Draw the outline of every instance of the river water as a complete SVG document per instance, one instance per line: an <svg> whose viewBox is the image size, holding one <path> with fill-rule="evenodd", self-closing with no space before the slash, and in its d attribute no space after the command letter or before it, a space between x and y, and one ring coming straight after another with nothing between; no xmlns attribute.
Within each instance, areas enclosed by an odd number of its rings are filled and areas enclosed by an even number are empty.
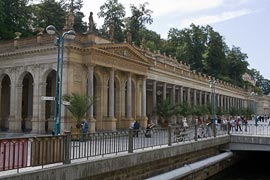
<svg viewBox="0 0 270 180"><path fill-rule="evenodd" d="M208 179L206 180L270 180L270 152L250 152L252 153L247 153L243 155L244 157L243 159L232 167L215 176Z"/></svg>

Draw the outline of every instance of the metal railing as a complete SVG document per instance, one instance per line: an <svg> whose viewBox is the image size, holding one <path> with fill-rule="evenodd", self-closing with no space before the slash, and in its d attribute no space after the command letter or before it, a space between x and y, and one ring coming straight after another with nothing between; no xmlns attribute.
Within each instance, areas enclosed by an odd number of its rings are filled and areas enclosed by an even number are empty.
<svg viewBox="0 0 270 180"><path fill-rule="evenodd" d="M72 134L68 131L65 135L55 136L41 136L6 139L0 139L0 171L5 171L13 169L17 169L17 173L21 168L40 166L42 167L46 165L58 163L67 164L74 160L83 159L87 160L92 157L102 157L109 154L128 153L133 153L134 151L163 146L173 146L174 144L185 143L189 141L196 141L205 138L220 136L231 133L261 134L268 135L270 134L270 127L259 125L261 126L247 125L247 131L244 131L244 126L242 132L230 130L229 124L225 125L215 125L216 130L215 132L212 125L201 124L201 125L194 124L185 129L180 126L170 126L167 128L160 128L156 127L152 129L141 129L137 131L131 130L107 132L101 132L85 134Z"/></svg>

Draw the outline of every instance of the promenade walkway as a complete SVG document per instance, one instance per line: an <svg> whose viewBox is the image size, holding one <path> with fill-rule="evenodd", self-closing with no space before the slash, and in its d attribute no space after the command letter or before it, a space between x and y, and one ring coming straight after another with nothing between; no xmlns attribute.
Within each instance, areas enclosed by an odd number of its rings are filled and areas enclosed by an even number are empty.
<svg viewBox="0 0 270 180"><path fill-rule="evenodd" d="M168 129L161 129L155 128L153 130L151 138L145 137L145 130L141 130L138 137L130 137L129 131L117 132L110 132L90 134L87 136L85 141L76 140L70 141L69 147L69 157L70 163L75 163L82 162L88 160L96 160L101 158L113 156L126 154L134 152L145 151L153 149L160 148L177 144L183 144L191 141L195 141L194 136L196 128L192 127L185 131L185 137L182 141L177 141L174 133L176 128ZM64 162L53 163L45 164L37 166L32 166L32 159L31 155L33 152L33 138L29 138L32 134L24 134L23 137L28 138L27 151L27 166L21 168L21 167L10 170L3 170L3 164L0 163L0 180L2 176L36 170L49 167L60 166L64 164ZM245 127L242 127L242 131L237 131L233 130L229 132L232 134L243 135L266 136L270 136L270 128L267 123L261 123L260 121L256 127L254 121L250 120L247 126L247 131L245 131ZM217 137L227 135L227 129L223 129L217 126L218 131L217 133ZM205 138L213 138L213 137L206 136L204 137L198 137L198 141ZM9 138L15 138L16 140L17 135L10 135ZM0 156L0 161L4 162L3 156ZM3 145L1 149L1 143L0 146L0 151L3 150ZM47 136L46 136L43 138L52 138Z"/></svg>

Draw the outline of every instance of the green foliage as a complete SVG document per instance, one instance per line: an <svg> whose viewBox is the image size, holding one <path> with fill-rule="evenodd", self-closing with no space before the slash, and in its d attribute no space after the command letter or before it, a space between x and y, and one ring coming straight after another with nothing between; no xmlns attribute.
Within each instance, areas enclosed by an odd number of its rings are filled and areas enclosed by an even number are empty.
<svg viewBox="0 0 270 180"><path fill-rule="evenodd" d="M177 109L178 111L177 107L180 105L176 105L172 103L169 99L165 99L167 100L162 100L158 103L157 108L157 114L161 117L167 120L172 116L177 114Z"/></svg>
<svg viewBox="0 0 270 180"><path fill-rule="evenodd" d="M212 27L208 26L206 28L207 30L208 40L206 44L206 49L203 55L203 62L204 66L203 67L204 71L203 72L215 77L217 77L220 73L221 75L225 66L226 68L225 61L225 48L223 38L219 33L214 31Z"/></svg>
<svg viewBox="0 0 270 180"><path fill-rule="evenodd" d="M33 12L35 18L33 22L33 27L41 27L45 28L49 25L54 25L58 30L63 29L63 28L65 24L65 18L66 14L60 3L55 1L56 0L44 0L43 3L37 4L33 6L34 11Z"/></svg>
<svg viewBox="0 0 270 180"><path fill-rule="evenodd" d="M68 102L71 104L66 106L66 107L72 114L76 119L77 120L77 124L81 123L82 120L85 115L85 114L89 108L93 105L93 101L94 101L92 97L89 97L85 95L81 95L76 93L72 93L72 94L63 96L63 100Z"/></svg>
<svg viewBox="0 0 270 180"><path fill-rule="evenodd" d="M242 77L242 75L246 73L247 72L247 68L249 65L247 61L246 62L247 56L247 55L241 52L240 48L238 47L233 46L231 50L228 50L228 53L226 57L229 69L228 67L227 69L227 73L231 79L232 79L234 84L237 84L243 86L244 84Z"/></svg>
<svg viewBox="0 0 270 180"><path fill-rule="evenodd" d="M185 101L184 103L180 105L181 109L180 107L180 115L185 116L183 117L187 117L187 116L192 114L192 109L189 104Z"/></svg>
<svg viewBox="0 0 270 180"><path fill-rule="evenodd" d="M116 40L116 42L123 42L124 38L123 27L124 29L124 18L126 13L125 10L124 6L116 0L107 0L104 5L103 4L100 8L100 12L98 13L98 17L100 17L104 18L103 31L108 31L112 29L113 29L114 33L114 40Z"/></svg>
<svg viewBox="0 0 270 180"><path fill-rule="evenodd" d="M235 116L241 113L234 107L231 107L229 111L230 115Z"/></svg>
<svg viewBox="0 0 270 180"><path fill-rule="evenodd" d="M15 36L14 32L21 32L22 36L20 37L25 37L31 35L32 35L33 32L31 28L31 24L32 18L31 14L32 10L30 6L28 5L29 1L30 0L1 0L0 5L0 35L1 39L13 39Z"/></svg>
<svg viewBox="0 0 270 180"><path fill-rule="evenodd" d="M130 7L132 16L126 19L127 30L128 30L131 32L132 36L132 41L135 42L136 45L140 45L140 41L141 39L139 35L140 30L145 29L145 24L152 24L153 20L151 16L152 12L151 10L146 8L146 7L148 4L146 1L144 4L140 4L138 9L135 5L132 4Z"/></svg>
<svg viewBox="0 0 270 180"><path fill-rule="evenodd" d="M158 50L158 49L161 45L161 40L160 35L153 31L146 29L142 28L144 29L140 29L139 33L139 37L141 41L144 37L145 38L146 44L145 43L146 47L147 48L148 48L152 51Z"/></svg>

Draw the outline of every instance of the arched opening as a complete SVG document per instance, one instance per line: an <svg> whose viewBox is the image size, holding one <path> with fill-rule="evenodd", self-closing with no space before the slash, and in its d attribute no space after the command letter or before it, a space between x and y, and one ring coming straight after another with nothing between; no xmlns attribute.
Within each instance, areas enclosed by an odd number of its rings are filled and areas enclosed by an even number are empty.
<svg viewBox="0 0 270 180"><path fill-rule="evenodd" d="M1 85L1 103L0 101L1 107L0 112L1 116L0 123L0 127L1 131L7 131L9 129L9 125L8 120L10 113L10 89L11 81L8 75L5 75L2 80Z"/></svg>
<svg viewBox="0 0 270 180"><path fill-rule="evenodd" d="M23 132L30 132L32 129L32 124L31 122L33 114L33 78L31 74L29 73L28 73L24 76L23 80L22 93L22 100L21 105L22 109L21 114L22 121L21 124L21 128Z"/></svg>

